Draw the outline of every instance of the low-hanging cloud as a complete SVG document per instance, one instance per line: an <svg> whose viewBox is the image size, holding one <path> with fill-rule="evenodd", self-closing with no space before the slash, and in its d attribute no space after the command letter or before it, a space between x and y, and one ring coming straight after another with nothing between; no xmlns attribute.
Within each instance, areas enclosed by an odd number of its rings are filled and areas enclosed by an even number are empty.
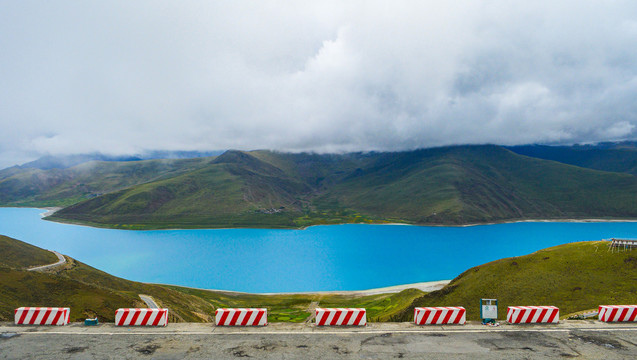
<svg viewBox="0 0 637 360"><path fill-rule="evenodd" d="M631 139L637 138L637 3L633 1L553 1L516 2L504 1L337 1L333 2L253 1L210 2L190 1L52 2L18 1L0 3L0 151L0 165L9 165L39 154L102 153L127 154L159 149L167 150L266 149L329 152L368 150L399 150L455 144L495 143L507 145L533 143L568 143Z"/></svg>

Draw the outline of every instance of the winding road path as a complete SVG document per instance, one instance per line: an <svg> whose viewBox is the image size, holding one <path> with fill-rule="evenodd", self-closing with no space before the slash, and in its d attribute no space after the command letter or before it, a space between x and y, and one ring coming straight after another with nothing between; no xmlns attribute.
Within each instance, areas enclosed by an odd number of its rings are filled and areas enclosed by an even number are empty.
<svg viewBox="0 0 637 360"><path fill-rule="evenodd" d="M40 271L45 270L62 265L66 263L66 258L61 254L55 251L49 250L53 253L58 257L59 261L55 263L41 266L33 267L26 270L28 271Z"/></svg>
<svg viewBox="0 0 637 360"><path fill-rule="evenodd" d="M139 296L141 299L141 300L145 302L149 309L155 309L159 308L159 307L151 297L147 295L139 294Z"/></svg>

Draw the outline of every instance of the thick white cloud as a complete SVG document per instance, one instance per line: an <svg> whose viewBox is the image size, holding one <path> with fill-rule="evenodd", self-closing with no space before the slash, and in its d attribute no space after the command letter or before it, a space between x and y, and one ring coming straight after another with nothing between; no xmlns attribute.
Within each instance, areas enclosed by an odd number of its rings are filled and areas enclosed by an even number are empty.
<svg viewBox="0 0 637 360"><path fill-rule="evenodd" d="M76 1L7 1L0 4L0 168L43 153L60 154L94 152L121 154L157 149L175 150L248 149L263 148L296 151L398 150L453 144L478 143L508 144L589 142L637 138L637 3L633 1L525 1L351 1L347 2L249 1L96 2Z"/></svg>

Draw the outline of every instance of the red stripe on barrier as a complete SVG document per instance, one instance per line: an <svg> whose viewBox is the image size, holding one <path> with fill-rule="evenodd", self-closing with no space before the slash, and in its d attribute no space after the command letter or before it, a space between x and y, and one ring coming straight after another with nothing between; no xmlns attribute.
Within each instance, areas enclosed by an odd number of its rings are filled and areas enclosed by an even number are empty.
<svg viewBox="0 0 637 360"><path fill-rule="evenodd" d="M236 325L236 322L238 318L240 315L240 311L238 309L234 309L235 313L234 312L233 316L230 321L229 325Z"/></svg>
<svg viewBox="0 0 637 360"><path fill-rule="evenodd" d="M431 324L436 324L438 319L440 316L442 312L440 311L434 311L434 316L431 322Z"/></svg>
<svg viewBox="0 0 637 360"><path fill-rule="evenodd" d="M33 316L29 319L28 324L31 325L35 324L35 322L39 314L39 308L32 308L33 310L32 315Z"/></svg>
<svg viewBox="0 0 637 360"><path fill-rule="evenodd" d="M343 321L343 325L348 325L349 322L351 318L354 313L354 311L348 310L346 313L346 315Z"/></svg>
<svg viewBox="0 0 637 360"><path fill-rule="evenodd" d="M613 308L608 318L608 321L614 321L615 316L618 310L617 308Z"/></svg>
<svg viewBox="0 0 637 360"><path fill-rule="evenodd" d="M153 312L151 311L146 311L146 313L143 319L142 320L141 324L143 325L147 324Z"/></svg>
<svg viewBox="0 0 637 360"><path fill-rule="evenodd" d="M443 319L442 324L447 324L450 318L453 314L455 310L456 309L447 309L447 313L445 317Z"/></svg>
<svg viewBox="0 0 637 360"><path fill-rule="evenodd" d="M546 316L549 310L550 309L543 309L538 319L539 322L541 322Z"/></svg>
<svg viewBox="0 0 637 360"><path fill-rule="evenodd" d="M41 324L46 324L46 322L51 313L53 309L48 307L40 323Z"/></svg>
<svg viewBox="0 0 637 360"><path fill-rule="evenodd" d="M259 325L261 319L265 313L265 310L258 310L257 313L257 315L254 322L254 325ZM266 318L266 322L267 324L267 320Z"/></svg>
<svg viewBox="0 0 637 360"><path fill-rule="evenodd" d="M320 320L318 325L320 326L324 326L328 317L328 315L327 311L321 311L322 316ZM319 313L318 310L317 313Z"/></svg>
<svg viewBox="0 0 637 360"><path fill-rule="evenodd" d="M61 317L63 313L64 312L58 309L54 318L52 322L52 324L57 325L60 317Z"/></svg>
<svg viewBox="0 0 637 360"><path fill-rule="evenodd" d="M358 315L353 325L361 325L360 323L362 319L366 312L366 311L362 309L358 309L360 310ZM362 325L367 325L365 324L364 324Z"/></svg>
<svg viewBox="0 0 637 360"><path fill-rule="evenodd" d="M520 323L522 318L523 318L524 312L525 314L525 309L515 309L519 311L518 315L514 323Z"/></svg>
<svg viewBox="0 0 637 360"><path fill-rule="evenodd" d="M26 317L29 310L29 308L25 308L22 313L18 323L20 324L24 324L24 321Z"/></svg>
<svg viewBox="0 0 637 360"><path fill-rule="evenodd" d="M158 310L157 313L157 315L152 325L153 326L157 326L164 316L165 312L161 310Z"/></svg>
<svg viewBox="0 0 637 360"><path fill-rule="evenodd" d="M251 310L247 310L245 315L241 323L242 327L243 326L247 325L248 322L253 313L253 311Z"/></svg>
<svg viewBox="0 0 637 360"><path fill-rule="evenodd" d="M534 319L533 318L537 312L537 309L532 309L531 308L530 313L526 320L526 323L532 323L530 322ZM541 319L537 319L540 321L541 321Z"/></svg>
<svg viewBox="0 0 637 360"><path fill-rule="evenodd" d="M342 311L340 310L335 310L334 315L330 324L332 326L337 324L338 320L340 317L342 313Z"/></svg>
<svg viewBox="0 0 637 360"><path fill-rule="evenodd" d="M224 310L220 320L218 321L218 325L225 325L225 322L229 314L229 312L227 309L225 312Z"/></svg>
<svg viewBox="0 0 637 360"><path fill-rule="evenodd" d="M626 321L635 321L635 320L637 317L637 307L634 307L633 310L633 312L629 319Z"/></svg>
<svg viewBox="0 0 637 360"><path fill-rule="evenodd" d="M619 316L618 321L624 321L625 318L628 312L629 308L623 308Z"/></svg>
<svg viewBox="0 0 637 360"><path fill-rule="evenodd" d="M460 323L461 319L466 316L466 309L462 308L459 312L454 322L455 323ZM462 323L462 324L466 323L466 320Z"/></svg>
<svg viewBox="0 0 637 360"><path fill-rule="evenodd" d="M552 309L552 312L550 317L548 321L546 322L551 323L552 323L557 316L559 312L558 309Z"/></svg>
<svg viewBox="0 0 637 360"><path fill-rule="evenodd" d="M123 326L128 315L129 311L128 309L125 309L121 312L122 314L118 323L116 324L119 326Z"/></svg>
<svg viewBox="0 0 637 360"><path fill-rule="evenodd" d="M138 318L142 311L143 310L137 309L136 308L133 312L133 316L130 321L129 324L131 325L135 325ZM143 326L143 323L142 324Z"/></svg>

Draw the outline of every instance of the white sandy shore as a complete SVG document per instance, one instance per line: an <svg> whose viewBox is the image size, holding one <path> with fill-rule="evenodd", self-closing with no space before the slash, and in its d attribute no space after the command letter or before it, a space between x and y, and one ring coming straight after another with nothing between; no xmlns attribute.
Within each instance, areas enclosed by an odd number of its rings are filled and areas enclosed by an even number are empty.
<svg viewBox="0 0 637 360"><path fill-rule="evenodd" d="M47 210L47 211L39 215L42 217L45 217L50 216L59 210L63 208L61 207L46 207L41 209Z"/></svg>
<svg viewBox="0 0 637 360"><path fill-rule="evenodd" d="M234 291L210 289L204 289L181 286L180 287L226 293L231 294L241 294L264 295L363 295L361 296L371 295L397 293L406 289L414 288L419 289L425 292L440 290L452 280L440 280L438 281L424 282L386 287L366 290L346 291L326 291L304 292L267 293L250 293ZM158 285L166 285L164 284L155 284Z"/></svg>

